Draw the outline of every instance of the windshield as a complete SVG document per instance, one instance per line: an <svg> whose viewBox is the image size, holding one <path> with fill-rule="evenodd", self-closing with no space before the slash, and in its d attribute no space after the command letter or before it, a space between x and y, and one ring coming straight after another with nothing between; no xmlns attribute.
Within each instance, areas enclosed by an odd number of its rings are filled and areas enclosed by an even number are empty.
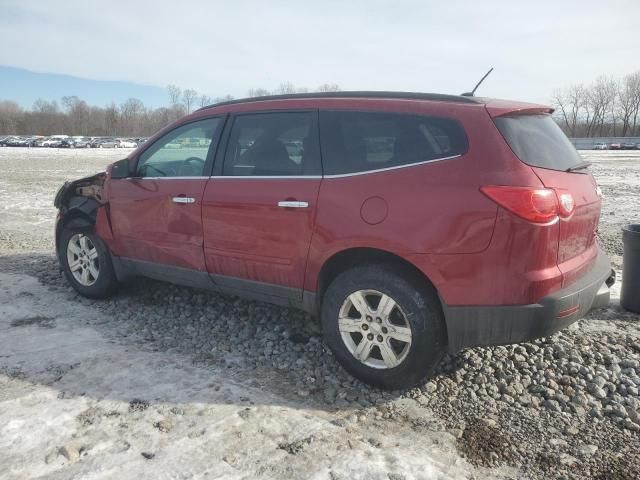
<svg viewBox="0 0 640 480"><path fill-rule="evenodd" d="M575 148L550 115L541 114L539 115L518 115L499 117L494 119L496 126L511 148L521 161L531 166L563 171L576 166L584 162Z"/></svg>

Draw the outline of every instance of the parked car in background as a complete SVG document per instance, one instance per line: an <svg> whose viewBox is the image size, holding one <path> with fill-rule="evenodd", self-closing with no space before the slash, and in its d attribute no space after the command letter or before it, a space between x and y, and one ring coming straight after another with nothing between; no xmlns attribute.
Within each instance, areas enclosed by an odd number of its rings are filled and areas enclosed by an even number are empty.
<svg viewBox="0 0 640 480"><path fill-rule="evenodd" d="M76 139L72 138L61 139L59 146L61 148L75 148L76 146Z"/></svg>
<svg viewBox="0 0 640 480"><path fill-rule="evenodd" d="M34 139L31 137L13 137L13 138L9 140L6 142L6 146L17 147L30 147Z"/></svg>
<svg viewBox="0 0 640 480"><path fill-rule="evenodd" d="M593 149L596 150L607 150L608 148L608 144L604 142L596 142L594 145Z"/></svg>
<svg viewBox="0 0 640 480"><path fill-rule="evenodd" d="M625 142L621 144L620 149L625 150L633 150L637 149L637 144L635 143L629 142Z"/></svg>
<svg viewBox="0 0 640 480"><path fill-rule="evenodd" d="M81 138L79 139L74 139L75 141L75 148L89 148L91 140L88 138Z"/></svg>
<svg viewBox="0 0 640 480"><path fill-rule="evenodd" d="M100 148L119 148L120 144L119 140L118 140L114 138L105 138L107 139L102 139L97 143L97 147Z"/></svg>
<svg viewBox="0 0 640 480"><path fill-rule="evenodd" d="M515 343L549 335L573 323L594 308L608 304L614 272L598 244L596 232L601 210L601 194L585 162L552 118L553 108L541 105L463 96L378 92L343 92L288 95L231 101L204 108L167 127L126 158L108 167L106 172L65 184L57 193L56 245L60 264L69 283L83 296L95 298L111 296L121 279L140 275L301 308L320 316L325 341L344 368L363 381L390 389L410 388L432 372L446 351L454 353L471 346ZM175 149L186 141L195 147Z"/></svg>
<svg viewBox="0 0 640 480"><path fill-rule="evenodd" d="M54 136L50 136L40 142L38 142L40 147L59 147L62 141L69 137Z"/></svg>
<svg viewBox="0 0 640 480"><path fill-rule="evenodd" d="M130 139L122 140L122 138L119 142L119 146L122 148L135 148L139 145L134 140Z"/></svg>
<svg viewBox="0 0 640 480"><path fill-rule="evenodd" d="M613 143L609 144L609 149L612 150L620 150L621 148L621 144L619 143Z"/></svg>

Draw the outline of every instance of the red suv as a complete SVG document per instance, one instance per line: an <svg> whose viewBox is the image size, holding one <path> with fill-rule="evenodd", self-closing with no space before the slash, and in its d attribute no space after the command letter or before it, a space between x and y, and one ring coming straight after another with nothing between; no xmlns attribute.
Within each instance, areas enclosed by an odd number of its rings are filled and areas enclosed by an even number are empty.
<svg viewBox="0 0 640 480"><path fill-rule="evenodd" d="M125 159L112 164L105 173L66 184L58 192L57 250L66 278L81 295L97 298L111 294L120 280L139 275L304 309L321 316L325 340L341 364L357 378L388 389L412 386L432 371L443 354L471 346L512 343L549 335L608 301L613 272L596 239L601 203L600 192L585 163L549 115L553 110L546 106L465 96L369 92L345 92L255 98L221 103L197 111L162 130Z"/></svg>

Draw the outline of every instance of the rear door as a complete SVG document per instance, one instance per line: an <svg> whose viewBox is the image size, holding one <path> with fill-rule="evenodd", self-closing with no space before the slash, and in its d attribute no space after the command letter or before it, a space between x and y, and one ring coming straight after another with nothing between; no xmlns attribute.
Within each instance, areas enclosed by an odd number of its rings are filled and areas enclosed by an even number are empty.
<svg viewBox="0 0 640 480"><path fill-rule="evenodd" d="M567 202L566 207L572 203L573 212L567 216L560 216L558 253L558 265L563 273L563 284L567 285L573 282L592 266L597 253L596 237L601 209L601 200L599 190L593 177L589 172L585 162L549 114L498 116L494 121L514 152L522 161L530 166L546 187L555 189L559 201Z"/></svg>
<svg viewBox="0 0 640 480"><path fill-rule="evenodd" d="M243 114L235 115L226 133L226 149L216 162L216 170L204 193L203 203L204 253L207 267L217 284L224 287L245 289L250 287L252 291L284 298L300 299L311 237L314 224L321 173L316 110Z"/></svg>
<svg viewBox="0 0 640 480"><path fill-rule="evenodd" d="M183 125L162 136L140 154L134 176L124 179L111 179L109 184L110 216L118 256L130 259L192 269L206 272L203 251L203 235L201 215L203 191L208 180L218 138L224 118L209 118Z"/></svg>

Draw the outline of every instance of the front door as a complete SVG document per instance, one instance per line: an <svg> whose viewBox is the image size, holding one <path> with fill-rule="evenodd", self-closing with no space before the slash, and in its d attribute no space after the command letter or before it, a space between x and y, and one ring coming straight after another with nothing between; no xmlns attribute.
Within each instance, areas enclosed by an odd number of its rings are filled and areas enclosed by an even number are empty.
<svg viewBox="0 0 640 480"><path fill-rule="evenodd" d="M301 299L306 264L314 223L321 173L317 127L317 111L239 114L233 118L222 165L216 165L217 170L205 189L203 204L204 250L207 267L215 282L222 287L246 289L250 288L253 292L286 298Z"/></svg>
<svg viewBox="0 0 640 480"><path fill-rule="evenodd" d="M202 199L222 124L224 118L209 118L183 125L162 136L139 155L134 176L126 179L111 179L109 187L110 215L114 237L114 253L123 258L146 262L206 271L203 252L203 233L201 217Z"/></svg>

